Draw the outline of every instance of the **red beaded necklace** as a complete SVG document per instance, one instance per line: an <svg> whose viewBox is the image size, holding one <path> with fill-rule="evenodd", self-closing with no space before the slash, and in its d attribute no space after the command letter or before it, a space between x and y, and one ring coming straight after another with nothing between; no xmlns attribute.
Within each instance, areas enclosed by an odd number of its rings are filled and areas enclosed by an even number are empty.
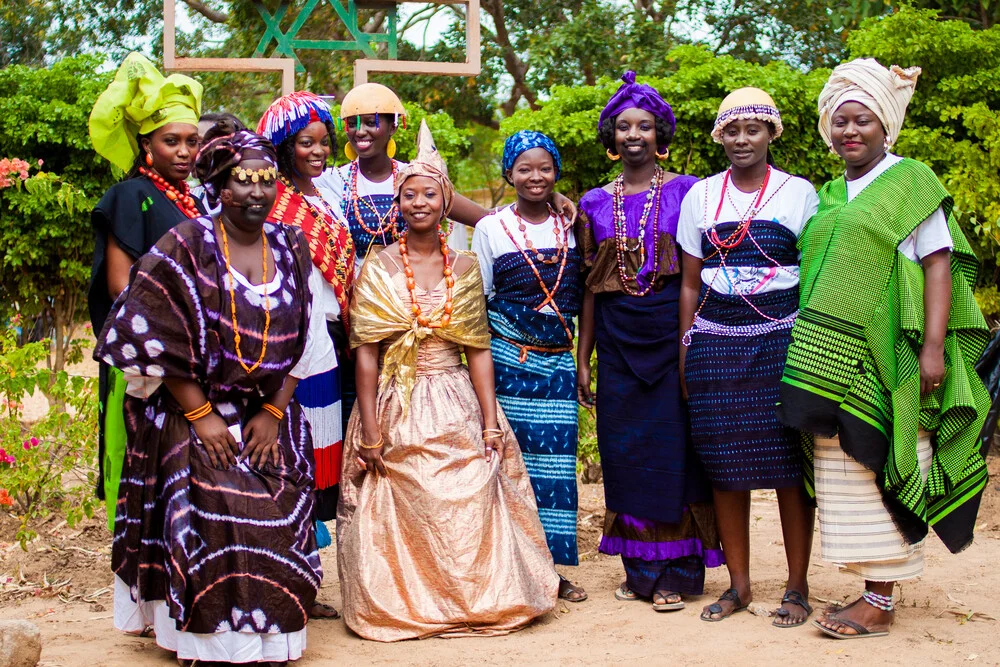
<svg viewBox="0 0 1000 667"><path fill-rule="evenodd" d="M402 261L406 284L410 295L412 312L418 324L423 327L430 328L442 328L447 326L450 322L453 307L452 294L455 281L450 264L450 255L446 236L439 232L440 249L443 257L443 274L446 286L446 293L444 307L444 312L439 322L433 323L422 314L422 309L417 300L415 292L416 285L413 271L409 261L407 243L407 234L405 230L399 237L399 250Z"/></svg>
<svg viewBox="0 0 1000 667"><path fill-rule="evenodd" d="M360 169L359 162L355 160L351 164L349 172L350 196L358 222L365 232L372 236L384 236L388 231L394 240L399 238L397 223L399 212L398 206L394 201L388 213L381 216L369 197L363 200L368 209L374 213L379 222L376 228L372 229L364 221L358 201L362 199L358 192L358 180ZM398 173L398 162L393 158L391 162L393 190L395 191L396 178Z"/></svg>
<svg viewBox="0 0 1000 667"><path fill-rule="evenodd" d="M186 182L181 181L181 188L183 192L168 182L154 171L140 166L139 169L140 174L150 179L153 183L169 200L173 202L186 217L191 218L198 218L201 214L197 208L194 200L190 195L190 190Z"/></svg>
<svg viewBox="0 0 1000 667"><path fill-rule="evenodd" d="M771 173L771 166L767 165L766 172L758 192L757 198L751 205L747 212L740 217L740 223L730 236L723 240L719 239L714 224L711 228L709 234L713 245L729 250L738 246L746 236L752 220L761 207L761 203L765 194ZM725 174L719 202L713 222L717 223L722 210L727 193L731 172L731 167Z"/></svg>

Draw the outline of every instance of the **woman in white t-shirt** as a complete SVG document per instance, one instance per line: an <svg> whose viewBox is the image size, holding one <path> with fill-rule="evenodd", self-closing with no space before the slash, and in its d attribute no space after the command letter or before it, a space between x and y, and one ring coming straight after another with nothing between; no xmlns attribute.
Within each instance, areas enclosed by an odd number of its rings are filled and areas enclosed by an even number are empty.
<svg viewBox="0 0 1000 667"><path fill-rule="evenodd" d="M481 267L492 341L491 345L497 398L503 408L522 451L550 551L556 565L578 565L576 525L577 513L576 462L577 436L576 370L573 356L574 320L581 308L580 261L571 220L553 210L548 203L561 170L561 155L552 140L540 132L521 130L506 139L502 163L503 176L516 190L518 201L482 219L474 230L472 246ZM588 593L560 575L559 597L575 603L585 600Z"/></svg>
<svg viewBox="0 0 1000 667"><path fill-rule="evenodd" d="M720 621L747 606L751 599L749 539L750 490L776 489L788 566L787 588L773 625L784 628L802 625L810 614L807 579L814 520L813 506L804 488L798 432L778 422L776 404L792 326L798 312L798 235L818 207L818 197L809 181L779 171L768 162L768 145L782 134L781 116L767 92L745 87L730 94L722 103L711 136L725 148L731 167L694 185L683 199L676 238L684 252L680 315L682 332L681 365L687 395L693 443L712 484L718 528L731 580L729 590L702 611L702 621Z"/></svg>

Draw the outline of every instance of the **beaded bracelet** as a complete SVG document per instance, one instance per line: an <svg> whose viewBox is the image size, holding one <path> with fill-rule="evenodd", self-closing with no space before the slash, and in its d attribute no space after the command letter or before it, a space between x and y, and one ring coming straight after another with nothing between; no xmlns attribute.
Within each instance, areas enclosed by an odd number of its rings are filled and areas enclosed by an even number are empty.
<svg viewBox="0 0 1000 667"><path fill-rule="evenodd" d="M383 447L384 443L384 439L380 435L378 442L373 445L366 445L362 439L359 439L359 444L362 449L367 449L371 450L376 449Z"/></svg>
<svg viewBox="0 0 1000 667"><path fill-rule="evenodd" d="M193 422L206 416L212 412L213 408L210 402L206 401L202 406L188 412L184 413L185 418L191 422Z"/></svg>
<svg viewBox="0 0 1000 667"><path fill-rule="evenodd" d="M262 404L262 409L266 411L271 415L279 421L283 420L284 412L272 404L267 402Z"/></svg>

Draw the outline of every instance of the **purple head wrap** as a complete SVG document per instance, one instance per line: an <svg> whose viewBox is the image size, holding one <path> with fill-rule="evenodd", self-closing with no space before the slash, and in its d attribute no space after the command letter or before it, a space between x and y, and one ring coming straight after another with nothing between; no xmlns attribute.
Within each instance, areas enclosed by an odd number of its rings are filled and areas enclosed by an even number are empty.
<svg viewBox="0 0 1000 667"><path fill-rule="evenodd" d="M676 128L676 121L671 107L663 98L656 89L649 85L636 83L636 73L630 69L621 77L623 83L610 99L600 115L599 124L599 130L606 121L626 110L633 108L638 108L646 111L658 118L662 118L668 123L673 134Z"/></svg>

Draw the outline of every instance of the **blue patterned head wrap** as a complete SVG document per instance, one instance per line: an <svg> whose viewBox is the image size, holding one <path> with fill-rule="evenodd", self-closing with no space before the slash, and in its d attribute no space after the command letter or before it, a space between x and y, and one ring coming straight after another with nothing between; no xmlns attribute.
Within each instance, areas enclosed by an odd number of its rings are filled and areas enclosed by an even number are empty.
<svg viewBox="0 0 1000 667"><path fill-rule="evenodd" d="M560 179L562 164L560 154L554 142L546 135L540 132L529 130L521 130L507 138L504 147L502 162L502 170L506 179L506 173L512 169L517 158L525 152L534 148L543 148L552 156L556 173L556 181Z"/></svg>

